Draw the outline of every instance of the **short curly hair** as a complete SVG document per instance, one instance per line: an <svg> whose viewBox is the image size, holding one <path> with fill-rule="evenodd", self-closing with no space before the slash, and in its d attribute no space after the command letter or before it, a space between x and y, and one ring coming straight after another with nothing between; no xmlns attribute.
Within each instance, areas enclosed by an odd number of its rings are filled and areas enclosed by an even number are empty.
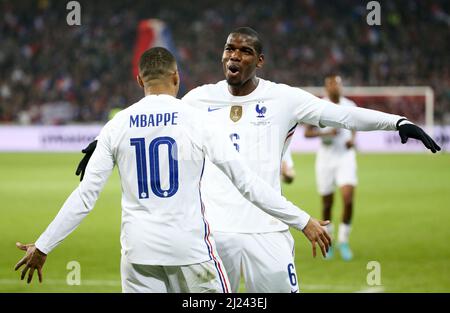
<svg viewBox="0 0 450 313"><path fill-rule="evenodd" d="M254 42L254 47L255 51L259 54L263 54L263 46L261 38L259 34L253 29L249 27L240 27L235 29L228 35L235 34L239 34L248 36L252 38Z"/></svg>

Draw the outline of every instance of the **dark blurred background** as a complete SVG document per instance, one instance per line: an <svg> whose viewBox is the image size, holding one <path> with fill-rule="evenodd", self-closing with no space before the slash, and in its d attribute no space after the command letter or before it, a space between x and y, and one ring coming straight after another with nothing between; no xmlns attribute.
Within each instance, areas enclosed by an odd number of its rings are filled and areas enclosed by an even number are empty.
<svg viewBox="0 0 450 313"><path fill-rule="evenodd" d="M138 87L132 74L132 60L138 22L143 19L158 18L165 22L169 27L176 50L181 71L183 86L179 97L198 85L216 82L223 79L220 60L224 43L229 32L238 26L250 26L261 34L265 44L266 66L258 75L266 79L295 86L322 86L325 73L336 72L343 76L347 85L360 86L381 86L418 85L431 86L435 92L435 119L437 123L450 124L450 78L449 67L450 37L450 1L421 1L417 0L397 1L380 1L382 26L370 26L366 24L367 1L340 0L336 1L293 0L289 1L170 1L81 1L81 26L67 26L67 1L17 1L1 0L0 8L0 123L61 124L76 122L105 122L111 109L126 107L142 97L142 92ZM48 119L45 111L59 112L68 119Z"/></svg>

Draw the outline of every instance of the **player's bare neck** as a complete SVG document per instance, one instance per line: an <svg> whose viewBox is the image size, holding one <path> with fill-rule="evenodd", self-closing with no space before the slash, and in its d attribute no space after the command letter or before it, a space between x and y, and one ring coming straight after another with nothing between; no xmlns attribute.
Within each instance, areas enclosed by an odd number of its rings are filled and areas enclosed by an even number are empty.
<svg viewBox="0 0 450 313"><path fill-rule="evenodd" d="M145 96L152 95L169 95L175 97L176 97L176 90L170 86L169 86L165 84L157 84L159 85L146 86L145 91Z"/></svg>
<svg viewBox="0 0 450 313"><path fill-rule="evenodd" d="M245 96L251 93L257 88L259 81L258 77L253 77L247 81L243 84L238 86L234 86L229 84L228 87L229 92L234 96Z"/></svg>
<svg viewBox="0 0 450 313"><path fill-rule="evenodd" d="M336 96L330 96L331 103L332 102L336 104L339 104L340 100L340 96L338 95Z"/></svg>

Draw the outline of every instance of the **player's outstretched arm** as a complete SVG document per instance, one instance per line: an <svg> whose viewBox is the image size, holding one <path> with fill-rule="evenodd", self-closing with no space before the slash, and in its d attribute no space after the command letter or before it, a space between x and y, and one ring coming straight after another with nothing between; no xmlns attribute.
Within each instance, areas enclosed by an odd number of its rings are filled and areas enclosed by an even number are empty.
<svg viewBox="0 0 450 313"><path fill-rule="evenodd" d="M246 199L265 212L292 227L302 231L311 242L313 246L313 253L314 257L316 253L316 244L318 244L324 256L324 258L331 244L331 240L324 227L307 213L290 202L267 183L256 175L245 163L233 146L230 140L224 135L217 131L206 132L204 149L212 162L229 178L238 190ZM328 222L323 222L325 226Z"/></svg>
<svg viewBox="0 0 450 313"><path fill-rule="evenodd" d="M80 178L80 182L83 180L86 168L89 161L96 148L97 144L97 140L94 140L85 148L81 152L85 154L81 161L80 161L76 170L76 175L81 177Z"/></svg>
<svg viewBox="0 0 450 313"><path fill-rule="evenodd" d="M114 161L109 142L110 136L107 129L108 123L103 129L99 137L97 147L88 166L86 168L86 177L66 200L54 219L34 244L26 245L18 245L19 249L27 251L27 255L16 265L16 269L25 264L27 265L22 274L22 279L30 268L29 281L31 280L34 270L40 268L37 274L41 276L41 269L46 255L50 252L72 232L74 231L93 208L100 192L103 188L114 167Z"/></svg>
<svg viewBox="0 0 450 313"><path fill-rule="evenodd" d="M28 285L32 280L33 276L35 270L37 270L39 281L41 284L43 280L42 269L46 260L47 255L36 248L35 244L22 244L19 242L17 242L16 245L19 249L25 251L25 255L15 266L14 270L16 271L25 264L25 266L21 273L21 280L23 280L28 271L28 276L27 281Z"/></svg>
<svg viewBox="0 0 450 313"><path fill-rule="evenodd" d="M355 107L346 107L334 105L322 100L318 100L323 108L320 116L319 125L342 128L361 131L382 130L398 130L402 143L406 143L409 137L419 140L429 149L434 153L442 149L436 143L423 129L409 121L403 117L374 110Z"/></svg>
<svg viewBox="0 0 450 313"><path fill-rule="evenodd" d="M274 190L271 186L261 179L246 166L242 160L235 161L215 163L218 168L222 170L246 199L265 212L297 230L301 230L306 237L312 244L313 256L316 257L316 243L319 247L325 258L331 244L331 239L325 228L329 221L319 221L310 216L301 209L295 206L279 193Z"/></svg>

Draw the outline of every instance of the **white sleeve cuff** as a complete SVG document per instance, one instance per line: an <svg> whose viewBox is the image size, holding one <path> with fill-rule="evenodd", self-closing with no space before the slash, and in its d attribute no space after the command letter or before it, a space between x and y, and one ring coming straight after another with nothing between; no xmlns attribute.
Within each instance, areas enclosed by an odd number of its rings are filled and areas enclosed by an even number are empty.
<svg viewBox="0 0 450 313"><path fill-rule="evenodd" d="M47 255L50 251L50 249L46 249L44 245L43 245L41 241L43 241L39 238L35 243L35 246L38 250Z"/></svg>

